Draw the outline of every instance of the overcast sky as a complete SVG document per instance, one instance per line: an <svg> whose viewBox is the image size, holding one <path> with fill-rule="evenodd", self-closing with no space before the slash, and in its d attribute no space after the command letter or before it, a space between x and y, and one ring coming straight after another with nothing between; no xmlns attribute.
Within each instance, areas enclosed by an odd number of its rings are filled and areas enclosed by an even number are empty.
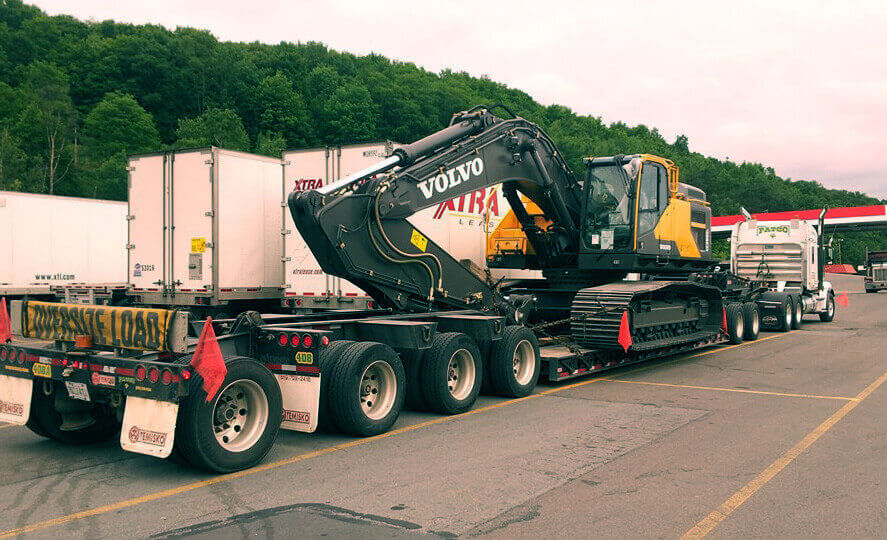
<svg viewBox="0 0 887 540"><path fill-rule="evenodd" d="M553 0L437 1L403 0L371 1L195 0L108 1L104 0L35 0L49 14L65 13L82 18L205 28L222 40L274 42L321 41L333 48L360 54L375 52L437 71L446 68L482 75L523 90L544 104L558 103L605 120L656 127L671 142L681 132L689 137L691 149L735 161L754 161L773 166L780 175L797 179L815 179L830 187L854 189L887 199L887 167L879 161L887 152L887 2L860 0L851 2L785 1L565 1Z"/></svg>

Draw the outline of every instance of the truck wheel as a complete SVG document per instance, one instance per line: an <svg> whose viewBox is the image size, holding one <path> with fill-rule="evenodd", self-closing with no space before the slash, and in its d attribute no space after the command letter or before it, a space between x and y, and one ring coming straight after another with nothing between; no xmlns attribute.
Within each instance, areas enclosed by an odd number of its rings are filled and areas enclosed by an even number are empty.
<svg viewBox="0 0 887 540"><path fill-rule="evenodd" d="M423 356L424 351L416 350L413 350L402 353L402 359L406 375L406 381L405 406L414 411L424 412L430 410L425 400L421 383L421 376Z"/></svg>
<svg viewBox="0 0 887 540"><path fill-rule="evenodd" d="M318 420L318 428L326 432L333 432L337 431L335 424L332 420L329 405L329 391L332 367L341 357L344 350L356 342L348 340L339 340L331 343L327 348L323 350L319 356L318 362L321 372L321 385Z"/></svg>
<svg viewBox="0 0 887 540"><path fill-rule="evenodd" d="M791 297L785 294L780 301L779 310L781 315L777 320L777 330L784 332L786 332L790 330L792 326L794 316L793 315L793 303Z"/></svg>
<svg viewBox="0 0 887 540"><path fill-rule="evenodd" d="M274 376L265 366L250 358L234 357L225 362L228 372L215 398L207 402L205 393L202 389L203 379L198 375L191 379L191 393L180 405L180 412L175 437L181 444L181 454L195 467L218 473L227 473L249 468L260 462L270 450L279 431L282 415L282 400L280 388Z"/></svg>
<svg viewBox="0 0 887 540"><path fill-rule="evenodd" d="M829 293L827 298L826 305L826 309L823 313L819 313L819 317L822 322L832 322L834 319L836 310L835 307L835 299L833 293Z"/></svg>
<svg viewBox="0 0 887 540"><path fill-rule="evenodd" d="M62 393L57 382L47 384L39 380L35 380L29 422L25 425L35 434L71 445L84 445L108 441L120 432L120 424L112 411L103 407L87 405L83 402L72 400Z"/></svg>
<svg viewBox="0 0 887 540"><path fill-rule="evenodd" d="M385 344L370 342L360 342L349 345L332 368L329 389L329 404L332 420L342 432L357 436L371 436L386 432L395 422L402 408L405 395L405 375L402 362L394 350Z"/></svg>
<svg viewBox="0 0 887 540"><path fill-rule="evenodd" d="M501 339L493 344L490 359L490 365L491 383L498 394L507 397L517 398L529 395L534 389L539 376L541 365L538 341L534 333L529 329L523 326L516 325L506 327Z"/></svg>
<svg viewBox="0 0 887 540"><path fill-rule="evenodd" d="M441 414L460 414L470 409L474 404L480 391L483 367L479 350L474 340L465 334L452 332L437 334L423 356L421 379L424 397L430 409Z"/></svg>
<svg viewBox="0 0 887 540"><path fill-rule="evenodd" d="M730 344L738 344L743 341L744 329L744 324L741 306L739 303L731 303L726 307L727 325L728 336Z"/></svg>
<svg viewBox="0 0 887 540"><path fill-rule="evenodd" d="M803 325L803 314L804 316L803 307L803 303L799 296L798 297L793 298L793 308L792 329L800 329Z"/></svg>
<svg viewBox="0 0 887 540"><path fill-rule="evenodd" d="M758 339L760 331L760 326L761 320L760 311L756 303L752 302L748 302L741 305L743 322L744 322L744 332L743 336L744 340L751 341Z"/></svg>

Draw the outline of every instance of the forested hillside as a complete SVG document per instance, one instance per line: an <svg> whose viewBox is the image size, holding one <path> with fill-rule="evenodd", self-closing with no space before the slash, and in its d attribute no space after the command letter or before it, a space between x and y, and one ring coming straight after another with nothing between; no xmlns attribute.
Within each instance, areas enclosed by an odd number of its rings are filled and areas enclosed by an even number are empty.
<svg viewBox="0 0 887 540"><path fill-rule="evenodd" d="M411 141L444 127L453 112L478 104L504 103L520 115L543 126L558 143L574 170L580 173L582 156L648 152L671 158L681 166L683 180L707 191L715 214L738 213L740 204L753 211L873 204L879 201L858 192L827 189L813 181L788 181L761 164L724 162L692 152L686 136L668 143L654 128L603 123L598 117L577 115L564 106L542 106L525 93L490 80L452 71L432 73L408 63L391 61L378 55L358 56L331 50L319 43L273 45L220 42L207 31L184 28L173 31L157 26L82 21L66 16L48 17L38 9L15 0L0 0L0 189L119 199L126 199L126 154L172 147L211 145L275 155L285 148L379 140ZM843 246L844 259L856 263L862 258L863 242L886 249L885 235L871 234L849 237Z"/></svg>

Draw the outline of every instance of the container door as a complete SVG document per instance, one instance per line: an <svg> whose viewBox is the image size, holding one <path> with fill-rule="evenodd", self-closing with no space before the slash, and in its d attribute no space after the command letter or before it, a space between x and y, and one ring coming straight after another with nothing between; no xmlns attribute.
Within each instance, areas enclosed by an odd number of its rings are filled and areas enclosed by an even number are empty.
<svg viewBox="0 0 887 540"><path fill-rule="evenodd" d="M169 185L172 196L172 230L170 250L172 274L168 289L187 293L210 290L213 283L213 249L214 171L213 152L201 151L174 153L171 158L172 180Z"/></svg>
<svg viewBox="0 0 887 540"><path fill-rule="evenodd" d="M14 267L13 254L13 238L15 238L15 231L13 228L16 221L12 216L14 200L13 197L9 197L4 194L0 193L0 289L12 286L13 280L12 276Z"/></svg>
<svg viewBox="0 0 887 540"><path fill-rule="evenodd" d="M168 212L167 191L167 155L131 158L130 162L129 191L128 248L128 282L134 289L160 291L165 287L166 251L166 220Z"/></svg>
<svg viewBox="0 0 887 540"><path fill-rule="evenodd" d="M318 263L296 228L288 208L284 212L284 242L283 246L285 295L293 296L300 295L311 295L320 296L329 293L332 278L323 273ZM284 162L283 201L286 202L289 195L293 190L301 191L315 189L327 184L331 178L329 151L325 148L313 150L285 153L283 157Z"/></svg>

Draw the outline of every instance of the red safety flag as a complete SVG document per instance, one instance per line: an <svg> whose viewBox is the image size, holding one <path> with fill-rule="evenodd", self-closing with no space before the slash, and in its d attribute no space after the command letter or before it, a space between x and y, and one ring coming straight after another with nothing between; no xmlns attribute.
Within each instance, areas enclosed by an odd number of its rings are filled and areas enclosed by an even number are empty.
<svg viewBox="0 0 887 540"><path fill-rule="evenodd" d="M726 307L724 307L722 312L723 316L722 321L722 329L726 332L728 331L727 318L726 311Z"/></svg>
<svg viewBox="0 0 887 540"><path fill-rule="evenodd" d="M632 343L632 339L629 327L628 312L626 309L623 313L620 323L618 337L618 342L623 348L626 353Z"/></svg>
<svg viewBox="0 0 887 540"><path fill-rule="evenodd" d="M11 325L7 308L6 299L2 298L0 301L0 343L5 343L10 342L12 338L11 329Z"/></svg>
<svg viewBox="0 0 887 540"><path fill-rule="evenodd" d="M840 293L836 298L836 302L840 305L844 307L850 306L849 305L849 299L846 293Z"/></svg>
<svg viewBox="0 0 887 540"><path fill-rule="evenodd" d="M207 394L206 401L211 401L221 386L227 374L227 368L225 364L209 316L202 331L195 351L190 364L203 379L203 388Z"/></svg>

